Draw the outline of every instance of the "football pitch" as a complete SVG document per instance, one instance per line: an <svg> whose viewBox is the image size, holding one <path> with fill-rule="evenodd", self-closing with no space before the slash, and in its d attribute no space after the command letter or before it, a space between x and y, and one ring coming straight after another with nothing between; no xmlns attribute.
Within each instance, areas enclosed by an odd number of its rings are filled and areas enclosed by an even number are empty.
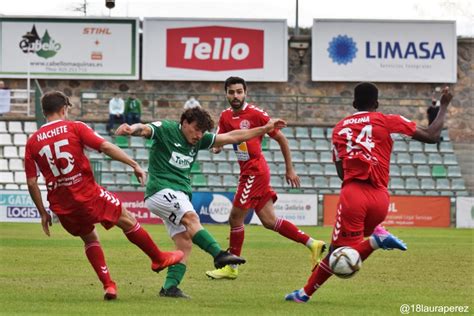
<svg viewBox="0 0 474 316"><path fill-rule="evenodd" d="M285 294L304 285L310 274L309 250L261 227L247 225L243 255L248 262L240 268L238 280L210 280L205 275L206 270L213 269L212 258L195 246L181 289L191 296L191 300L164 298L157 296L167 272L157 274L151 271L149 259L127 240L117 227L107 232L99 226L99 232L111 275L118 285L118 300L107 302L102 300L102 288L85 256L81 240L68 235L58 224L53 225L50 239L43 234L40 224L0 223L0 315L27 315L32 314L55 315L400 315L401 304L413 305L414 310L409 314L417 314L416 308L439 306L467 306L470 314L474 313L474 250L473 246L474 230L414 228L388 228L408 244L409 251L377 251L364 263L360 272L354 278L346 280L331 277L306 305L283 301ZM162 225L143 225L163 250L170 250L173 246ZM228 226L224 225L207 225L223 247L227 247ZM314 237L328 241L332 229L319 227L304 227L305 231Z"/></svg>

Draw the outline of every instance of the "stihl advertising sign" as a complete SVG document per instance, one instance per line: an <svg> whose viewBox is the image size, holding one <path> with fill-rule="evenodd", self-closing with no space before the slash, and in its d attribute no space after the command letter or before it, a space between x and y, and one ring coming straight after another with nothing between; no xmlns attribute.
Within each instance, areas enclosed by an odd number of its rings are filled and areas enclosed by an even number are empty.
<svg viewBox="0 0 474 316"><path fill-rule="evenodd" d="M206 20L144 19L144 45L143 80L198 80L219 81L233 75L240 76L250 81L287 81L287 26L285 20L267 20L263 21L247 20Z"/></svg>

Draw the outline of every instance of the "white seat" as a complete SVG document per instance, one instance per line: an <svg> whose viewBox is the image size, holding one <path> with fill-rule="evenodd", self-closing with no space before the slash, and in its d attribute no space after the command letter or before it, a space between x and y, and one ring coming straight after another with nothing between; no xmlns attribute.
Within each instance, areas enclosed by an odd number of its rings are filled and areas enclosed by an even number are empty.
<svg viewBox="0 0 474 316"><path fill-rule="evenodd" d="M7 133L8 131L6 127L6 122L4 121L0 121L0 133Z"/></svg>
<svg viewBox="0 0 474 316"><path fill-rule="evenodd" d="M20 158L24 158L25 154L25 146L19 146L18 149L18 155Z"/></svg>
<svg viewBox="0 0 474 316"><path fill-rule="evenodd" d="M9 160L9 168L11 171L15 171L24 170L23 161L24 160L20 159L13 158Z"/></svg>
<svg viewBox="0 0 474 316"><path fill-rule="evenodd" d="M13 137L13 141L14 145L19 146L25 146L27 141L27 135L25 134L14 134Z"/></svg>
<svg viewBox="0 0 474 316"><path fill-rule="evenodd" d="M19 189L19 185L11 183L5 185L5 190L17 190Z"/></svg>
<svg viewBox="0 0 474 316"><path fill-rule="evenodd" d="M0 159L0 170L4 171L5 170L7 171L8 169L9 171L8 160L6 159Z"/></svg>
<svg viewBox="0 0 474 316"><path fill-rule="evenodd" d="M35 122L25 122L24 125L24 132L28 134L31 134L37 131L37 123Z"/></svg>
<svg viewBox="0 0 474 316"><path fill-rule="evenodd" d="M12 172L0 172L0 183L5 183L3 184L10 183L14 183L14 176Z"/></svg>
<svg viewBox="0 0 474 316"><path fill-rule="evenodd" d="M12 122L8 122L8 132L13 134L14 133L23 133L23 130L21 122L15 121L10 121Z"/></svg>
<svg viewBox="0 0 474 316"><path fill-rule="evenodd" d="M3 156L6 158L18 158L18 151L16 146L5 146L4 149Z"/></svg>
<svg viewBox="0 0 474 316"><path fill-rule="evenodd" d="M24 171L16 171L14 177L16 185L17 184L25 184L26 182L26 175Z"/></svg>

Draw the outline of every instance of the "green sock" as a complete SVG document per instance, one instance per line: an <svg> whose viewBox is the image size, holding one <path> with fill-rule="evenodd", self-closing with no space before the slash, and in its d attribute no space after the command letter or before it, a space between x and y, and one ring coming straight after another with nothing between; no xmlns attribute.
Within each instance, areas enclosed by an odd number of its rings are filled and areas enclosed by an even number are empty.
<svg viewBox="0 0 474 316"><path fill-rule="evenodd" d="M213 256L214 258L218 255L221 250L221 248L217 241L214 238L206 229L202 229L195 234L192 239L192 242L197 245L202 249Z"/></svg>
<svg viewBox="0 0 474 316"><path fill-rule="evenodd" d="M186 265L182 263L179 263L168 267L167 274L163 288L166 290L173 286L178 286L181 282L183 278L186 271Z"/></svg>

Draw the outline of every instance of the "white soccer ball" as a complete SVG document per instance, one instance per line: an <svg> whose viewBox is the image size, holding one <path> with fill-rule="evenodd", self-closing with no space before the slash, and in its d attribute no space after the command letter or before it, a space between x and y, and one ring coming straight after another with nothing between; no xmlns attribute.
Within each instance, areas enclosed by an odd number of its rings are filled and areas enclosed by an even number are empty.
<svg viewBox="0 0 474 316"><path fill-rule="evenodd" d="M340 247L333 251L329 259L329 264L332 271L335 275L341 278L350 278L356 274L360 269L362 265L362 261L359 253L354 249L350 247Z"/></svg>

